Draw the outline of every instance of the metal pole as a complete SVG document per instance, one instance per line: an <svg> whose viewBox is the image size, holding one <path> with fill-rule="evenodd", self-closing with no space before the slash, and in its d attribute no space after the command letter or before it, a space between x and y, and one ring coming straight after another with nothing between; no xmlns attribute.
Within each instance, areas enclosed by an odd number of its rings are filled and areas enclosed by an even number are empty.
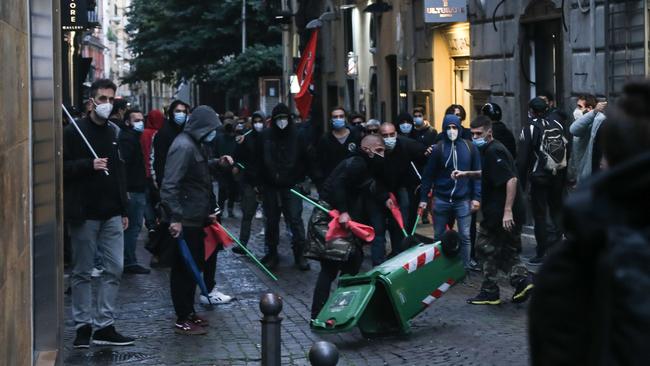
<svg viewBox="0 0 650 366"><path fill-rule="evenodd" d="M241 15L242 19L242 53L244 53L246 49L246 0L242 0L242 11Z"/></svg>
<svg viewBox="0 0 650 366"><path fill-rule="evenodd" d="M95 159L99 159L99 158L95 151L81 130L68 111L64 105L62 103L62 108L65 113L67 116L70 122L75 128L88 148ZM109 176L109 172L106 170L104 170L105 175Z"/></svg>
<svg viewBox="0 0 650 366"><path fill-rule="evenodd" d="M263 295L260 300L260 309L264 315L261 320L262 326L261 352L262 366L281 366L281 325L282 317L278 316L282 309L282 298L276 294L268 293Z"/></svg>

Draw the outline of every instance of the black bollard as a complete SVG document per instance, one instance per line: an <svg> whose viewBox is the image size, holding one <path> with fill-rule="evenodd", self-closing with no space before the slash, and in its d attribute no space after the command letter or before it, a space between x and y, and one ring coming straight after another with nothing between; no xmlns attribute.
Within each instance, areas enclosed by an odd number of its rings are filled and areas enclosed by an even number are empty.
<svg viewBox="0 0 650 366"><path fill-rule="evenodd" d="M339 353L337 347L333 344L329 342L323 341L319 341L314 344L311 348L309 352L309 358L311 365L316 366L333 366L337 365L339 358Z"/></svg>
<svg viewBox="0 0 650 366"><path fill-rule="evenodd" d="M281 324L282 318L278 316L282 308L282 298L276 294L268 293L261 296L260 305L259 305L264 317L261 319L262 327L261 354L262 352L262 366L281 366Z"/></svg>

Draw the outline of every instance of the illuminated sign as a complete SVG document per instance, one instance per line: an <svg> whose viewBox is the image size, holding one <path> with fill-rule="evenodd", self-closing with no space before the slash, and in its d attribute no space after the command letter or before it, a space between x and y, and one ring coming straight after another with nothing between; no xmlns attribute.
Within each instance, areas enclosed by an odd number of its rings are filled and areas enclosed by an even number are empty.
<svg viewBox="0 0 650 366"><path fill-rule="evenodd" d="M467 22L467 7L466 0L425 0L424 5L424 17L425 23L438 23L461 22Z"/></svg>
<svg viewBox="0 0 650 366"><path fill-rule="evenodd" d="M63 30L83 30L87 26L88 22L87 0L61 0L61 24Z"/></svg>

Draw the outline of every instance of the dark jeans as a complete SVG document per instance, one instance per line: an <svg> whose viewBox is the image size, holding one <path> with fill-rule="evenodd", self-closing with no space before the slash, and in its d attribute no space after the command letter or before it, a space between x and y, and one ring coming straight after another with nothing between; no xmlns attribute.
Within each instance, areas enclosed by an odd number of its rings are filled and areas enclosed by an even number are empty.
<svg viewBox="0 0 650 366"><path fill-rule="evenodd" d="M363 259L363 252L361 248L354 248L357 249L353 251L347 261L343 262L339 261L323 260L320 262L321 266L321 270L318 276L313 296L311 311L311 318L315 319L318 315L327 301L330 295L331 285L340 273L345 274L355 275L359 272Z"/></svg>
<svg viewBox="0 0 650 366"><path fill-rule="evenodd" d="M124 267L134 266L138 264L136 253L136 248L138 236L142 228L144 215L146 206L146 196L144 192L129 192L128 206L127 209L129 224L128 228L124 232Z"/></svg>
<svg viewBox="0 0 650 366"><path fill-rule="evenodd" d="M159 194L154 186L151 178L148 178L147 185L145 189L146 201L146 205L144 213L145 225L148 230L152 230L156 228L157 224L156 221L156 217L155 208L159 201Z"/></svg>
<svg viewBox="0 0 650 366"><path fill-rule="evenodd" d="M212 291L216 285L216 272L217 258L217 254L220 249L218 247L214 252L205 262L205 267L203 272L203 276L208 292Z"/></svg>
<svg viewBox="0 0 650 366"><path fill-rule="evenodd" d="M284 189L280 189L271 187L265 187L263 191L263 208L266 219L265 226L265 243L269 253L277 253L277 247L279 243L279 227L280 215L283 214L285 219L288 223L292 236L292 244L294 255L302 255L305 238L305 230L302 219L302 203L301 199L290 192L288 188Z"/></svg>
<svg viewBox="0 0 650 366"><path fill-rule="evenodd" d="M538 257L544 256L547 250L556 242L562 238L561 219L562 221L562 205L565 179L562 175L558 175L543 183L532 181L530 190L531 202L531 208L533 213L535 238L537 243L536 252ZM547 216L550 216L550 223L547 222Z"/></svg>
<svg viewBox="0 0 650 366"><path fill-rule="evenodd" d="M174 261L172 265L170 277L171 296L178 321L186 320L188 316L194 312L194 305L195 291L197 284L191 270L187 267L176 242L176 251ZM202 227L183 227L182 234L188 247L193 259L198 267L199 271L203 271L205 262L204 259L204 232Z"/></svg>
<svg viewBox="0 0 650 366"><path fill-rule="evenodd" d="M251 225L253 217L254 217L258 203L257 200L257 196L253 186L249 184L245 183L241 187L241 194L242 192L241 201L242 217L240 229L240 241L243 245L247 245L250 238Z"/></svg>
<svg viewBox="0 0 650 366"><path fill-rule="evenodd" d="M384 203L380 203L373 197L366 197L364 204L365 206L364 211L368 216L368 221L375 231L375 238L372 242L371 247L371 257L373 266L381 264L385 259L385 253L386 231L388 229L391 241L391 257L406 249L401 246L404 239L404 235L399 227L396 223L388 209L385 207ZM404 220L407 220L406 213L402 212ZM398 194L398 201L401 198ZM400 207L403 205L400 202Z"/></svg>
<svg viewBox="0 0 650 366"><path fill-rule="evenodd" d="M218 178L219 185L218 198L218 205L222 210L226 208L224 205L227 199L228 202L227 206L228 210L232 210L234 208L234 204L237 197L237 185L234 180L233 174L230 172L221 172Z"/></svg>

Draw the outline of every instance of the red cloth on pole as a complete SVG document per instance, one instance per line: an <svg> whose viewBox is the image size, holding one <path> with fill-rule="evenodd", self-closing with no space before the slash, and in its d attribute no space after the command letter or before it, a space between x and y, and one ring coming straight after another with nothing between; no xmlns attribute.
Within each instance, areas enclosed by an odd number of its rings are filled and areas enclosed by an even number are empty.
<svg viewBox="0 0 650 366"><path fill-rule="evenodd" d="M325 240L330 241L339 238L347 237L350 232L355 236L366 242L370 242L374 239L375 235L374 229L371 227L351 220L347 222L347 227L345 227L339 223L338 219L340 215L339 210L332 210L328 212L332 219L328 225L328 229Z"/></svg>
<svg viewBox="0 0 650 366"><path fill-rule="evenodd" d="M391 209L390 210L392 215L398 224L401 229L404 229L404 224L402 215L396 198L393 192L389 193L389 199L392 200L393 204Z"/></svg>
<svg viewBox="0 0 650 366"><path fill-rule="evenodd" d="M307 118L310 110L313 97L309 89L312 82L316 53L318 33L318 27L312 31L311 37L303 51L301 59L298 65L296 76L300 86L300 90L294 97L298 111L303 119Z"/></svg>
<svg viewBox="0 0 650 366"><path fill-rule="evenodd" d="M214 252L220 243L224 249L226 249L233 245L234 242L221 227L217 224L213 224L203 229L206 235L204 240L205 254L206 261Z"/></svg>

